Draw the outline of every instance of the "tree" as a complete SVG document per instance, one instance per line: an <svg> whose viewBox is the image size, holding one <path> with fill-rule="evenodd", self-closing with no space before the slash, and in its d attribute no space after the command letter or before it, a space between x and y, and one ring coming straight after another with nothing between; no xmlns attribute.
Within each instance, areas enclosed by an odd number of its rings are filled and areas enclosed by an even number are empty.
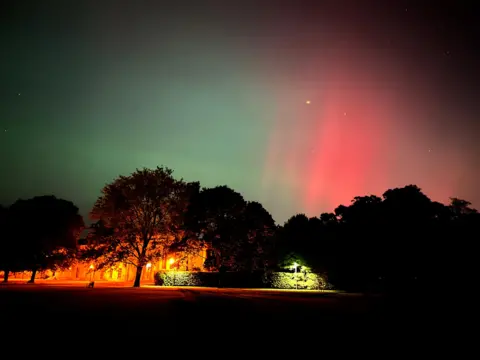
<svg viewBox="0 0 480 360"><path fill-rule="evenodd" d="M334 226L339 223L338 222L337 216L333 213L322 213L319 218L323 224L324 225L329 226L327 225L332 225Z"/></svg>
<svg viewBox="0 0 480 360"><path fill-rule="evenodd" d="M273 243L275 232L277 228L272 216L259 202L253 201L247 201L244 211L244 216L242 217L244 237L236 261L241 269L251 271L263 269L272 265L275 260L271 255L275 244Z"/></svg>
<svg viewBox="0 0 480 360"><path fill-rule="evenodd" d="M197 246L210 248L203 267L212 270L245 270L250 271L263 268L268 261L267 248L272 245L270 241L276 228L273 218L258 202L246 202L242 195L226 186L218 186L213 188L204 188L193 197L185 218L183 233L191 240L197 241Z"/></svg>
<svg viewBox="0 0 480 360"><path fill-rule="evenodd" d="M330 279L343 287L350 288L364 288L369 283L383 275L378 273L382 259L379 255L387 237L382 232L382 228L384 213L382 207L382 198L374 195L354 197L349 206L341 205L335 209L339 224L336 235L336 242L330 249L331 265L328 270Z"/></svg>
<svg viewBox="0 0 480 360"><path fill-rule="evenodd" d="M309 252L309 248L311 244L310 240L309 225L309 218L304 214L297 214L288 219L278 232L277 247L277 262L280 267L290 266L287 263L293 258L302 258L304 263L306 262L305 258L305 254Z"/></svg>
<svg viewBox="0 0 480 360"><path fill-rule="evenodd" d="M340 230L340 223L335 214L329 213L324 213L317 217L308 217L304 214L298 214L291 217L278 231L278 235L277 256L280 268L291 267L293 263L291 259L298 258L299 260L295 261L303 267L315 272L325 273L327 271L333 273L336 262L336 249L341 242L339 238Z"/></svg>
<svg viewBox="0 0 480 360"><path fill-rule="evenodd" d="M190 239L198 239L209 248L205 262L204 267L209 270L218 270L222 267L226 267L231 268L235 267L235 258L237 253L240 248L241 230L241 220L245 205L245 201L242 195L225 186L219 186L214 188L204 188L193 197L187 213L185 219L184 227L186 236Z"/></svg>
<svg viewBox="0 0 480 360"><path fill-rule="evenodd" d="M401 228L405 228L405 224L414 225L425 223L435 218L437 209L432 200L421 191L421 189L414 185L409 185L402 188L398 188L387 190L383 195L383 202L382 211L388 213L388 217L390 224L394 223Z"/></svg>
<svg viewBox="0 0 480 360"><path fill-rule="evenodd" d="M470 207L472 204L468 201L461 199L453 197L454 198L450 198L450 204L448 207L450 211L453 218L457 219L465 215L475 214L479 212L475 209Z"/></svg>
<svg viewBox="0 0 480 360"><path fill-rule="evenodd" d="M34 282L37 271L48 269L54 270L65 267L72 261L78 238L84 227L83 217L79 214L79 209L72 202L52 196L39 196L26 200L19 200L10 207L8 221L10 240L15 242L14 250L11 257L15 259L17 267L32 271L30 282Z"/></svg>
<svg viewBox="0 0 480 360"><path fill-rule="evenodd" d="M476 241L480 236L480 213L475 209L471 207L471 203L465 200L455 198L451 198L450 203L447 207L450 216L448 224L442 227L442 241L439 253L437 257L443 261L438 261L437 268L448 269L448 276L444 276L443 279L462 286L467 287L475 286L477 281L478 265L478 259L476 245Z"/></svg>
<svg viewBox="0 0 480 360"><path fill-rule="evenodd" d="M102 194L97 200L90 214L92 220L101 221L92 234L93 246L88 248L86 257L91 257L96 261L99 267L110 265L121 262L133 265L137 269L133 287L139 287L143 267L149 262L162 256L178 237L176 232L182 220L192 195L199 187L198 183L185 183L182 179L178 180L173 177L173 171L165 167L158 167L154 169L138 169L129 176L121 176L102 189Z"/></svg>

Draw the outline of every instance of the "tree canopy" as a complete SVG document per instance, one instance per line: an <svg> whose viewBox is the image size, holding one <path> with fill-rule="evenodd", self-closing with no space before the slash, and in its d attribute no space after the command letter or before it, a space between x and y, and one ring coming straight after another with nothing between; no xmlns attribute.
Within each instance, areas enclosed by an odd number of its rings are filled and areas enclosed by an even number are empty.
<svg viewBox="0 0 480 360"><path fill-rule="evenodd" d="M158 167L154 169L138 169L129 176L120 176L102 189L102 194L96 202L90 214L91 219L99 221L90 238L94 243L84 251L84 258L94 259L99 267L122 262L135 266L137 270L134 286L140 286L142 267L149 262L160 257L177 238L176 230L182 222L192 194L198 190L198 183L186 183L182 179L178 180L173 177L173 171L165 167Z"/></svg>
<svg viewBox="0 0 480 360"><path fill-rule="evenodd" d="M276 228L273 218L259 203L246 201L241 194L226 186L220 186L212 188L205 188L194 195L185 218L185 227L186 233L190 234L191 238L200 239L209 249L208 255L205 261L205 267L212 270L216 269L235 270L254 270L264 268L268 262L268 247L272 246L271 240Z"/></svg>
<svg viewBox="0 0 480 360"><path fill-rule="evenodd" d="M79 210L72 202L51 196L40 196L25 200L19 200L10 206L6 215L8 221L7 228L8 239L3 240L10 259L8 266L12 269L32 270L31 282L35 280L35 275L38 270L50 269L54 270L67 267L74 258L78 238L84 227L83 217L79 214Z"/></svg>

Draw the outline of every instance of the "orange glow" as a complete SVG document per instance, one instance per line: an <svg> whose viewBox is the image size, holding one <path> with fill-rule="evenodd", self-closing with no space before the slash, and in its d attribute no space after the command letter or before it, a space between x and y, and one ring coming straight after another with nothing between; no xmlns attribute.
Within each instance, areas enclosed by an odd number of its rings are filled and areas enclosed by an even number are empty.
<svg viewBox="0 0 480 360"><path fill-rule="evenodd" d="M170 265L174 263L175 261L175 259L174 258L170 258L169 261Z"/></svg>
<svg viewBox="0 0 480 360"><path fill-rule="evenodd" d="M94 269L94 265L92 263L89 267L89 269Z"/></svg>

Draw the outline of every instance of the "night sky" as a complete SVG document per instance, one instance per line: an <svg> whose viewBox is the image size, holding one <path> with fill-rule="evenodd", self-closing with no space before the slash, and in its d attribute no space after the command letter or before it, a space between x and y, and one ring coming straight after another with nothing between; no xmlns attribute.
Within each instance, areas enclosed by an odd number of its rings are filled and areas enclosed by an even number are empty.
<svg viewBox="0 0 480 360"><path fill-rule="evenodd" d="M164 165L174 169L176 176L201 181L203 186L227 185L242 193L246 199L260 201L280 224L297 212L313 216L328 211L358 195L381 194L387 189L416 183L432 199L446 203L451 195L469 200L480 208L479 81L479 16L462 1L442 1L256 1L170 1L130 1L61 1L2 1L0 7L0 175L0 203L7 205L20 198L51 194L73 201L86 216L104 184L137 168Z"/></svg>

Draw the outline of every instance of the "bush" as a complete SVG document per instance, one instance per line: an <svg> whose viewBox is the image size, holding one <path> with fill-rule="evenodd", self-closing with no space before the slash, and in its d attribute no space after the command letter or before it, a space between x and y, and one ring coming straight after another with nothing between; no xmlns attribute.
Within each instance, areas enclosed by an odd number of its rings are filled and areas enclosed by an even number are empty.
<svg viewBox="0 0 480 360"><path fill-rule="evenodd" d="M327 288L327 283L322 275L314 273L308 273L300 272L296 273L288 272L274 272L265 274L264 280L265 284L272 288L281 289L292 289L317 290L323 290Z"/></svg>
<svg viewBox="0 0 480 360"><path fill-rule="evenodd" d="M200 272L174 271L159 271L154 275L155 285L162 286L195 286L216 287L218 284L218 273Z"/></svg>
<svg viewBox="0 0 480 360"><path fill-rule="evenodd" d="M265 286L262 280L263 272L198 272L176 271L159 271L154 275L155 285L162 286L198 286L211 287L250 288L261 288Z"/></svg>

